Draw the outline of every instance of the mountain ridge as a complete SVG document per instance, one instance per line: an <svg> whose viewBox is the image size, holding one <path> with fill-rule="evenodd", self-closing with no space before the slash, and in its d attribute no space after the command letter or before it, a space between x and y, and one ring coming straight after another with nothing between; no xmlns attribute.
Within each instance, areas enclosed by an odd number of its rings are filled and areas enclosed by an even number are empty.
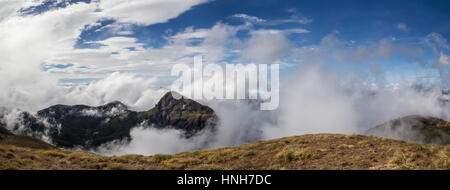
<svg viewBox="0 0 450 190"><path fill-rule="evenodd" d="M172 92L168 91L161 99L155 107L143 112L129 110L127 106L119 101L115 101L96 107L84 105L65 105L59 104L37 111L36 115L26 112L21 112L14 127L9 126L17 133L36 137L41 139L48 138L51 143L59 147L68 148L94 149L105 143L117 140L131 139L130 130L137 126L154 127L158 129L162 129L171 128L183 131L184 137L188 138L205 129L214 129L215 124L218 120L214 110L195 101L184 97L177 99L172 96Z"/></svg>
<svg viewBox="0 0 450 190"><path fill-rule="evenodd" d="M413 115L408 116L400 117L378 125L364 132L364 134L369 135L381 137L385 137L399 139L407 141L414 142L429 144L438 144L445 145L450 144L450 122L439 118L429 116Z"/></svg>
<svg viewBox="0 0 450 190"><path fill-rule="evenodd" d="M12 145L17 147L21 147L37 149L56 149L56 147L36 138L30 136L22 135L16 135L11 132L2 126L0 124L0 144L7 145Z"/></svg>

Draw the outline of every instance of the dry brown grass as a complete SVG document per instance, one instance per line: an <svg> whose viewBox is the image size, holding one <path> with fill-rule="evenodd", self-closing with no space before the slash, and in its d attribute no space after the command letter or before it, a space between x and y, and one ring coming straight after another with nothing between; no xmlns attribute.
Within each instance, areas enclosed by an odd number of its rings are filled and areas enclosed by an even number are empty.
<svg viewBox="0 0 450 190"><path fill-rule="evenodd" d="M208 150L185 152L171 155L163 154L158 154L151 156L134 155L114 156L102 156L87 152L79 151L67 151L55 149L36 149L0 144L0 169L106 169L221 169L345 169L450 169L450 145L444 146L417 144L391 139L353 135L317 134L283 138L246 144L238 147L232 147Z"/></svg>

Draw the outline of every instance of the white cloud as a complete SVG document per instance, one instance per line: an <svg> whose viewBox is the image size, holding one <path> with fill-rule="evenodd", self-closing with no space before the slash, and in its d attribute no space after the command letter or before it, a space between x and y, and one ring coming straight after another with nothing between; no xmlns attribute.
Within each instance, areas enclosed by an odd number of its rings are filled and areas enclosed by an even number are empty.
<svg viewBox="0 0 450 190"><path fill-rule="evenodd" d="M429 47L433 49L436 54L439 53L439 58L434 60L433 67L437 69L439 72L440 77L442 85L447 88L450 87L450 66L449 62L450 58L449 57L445 52L450 49L450 47L448 43L446 38L441 35L441 34L432 32L424 38L424 40L425 44Z"/></svg>
<svg viewBox="0 0 450 190"><path fill-rule="evenodd" d="M243 20L253 23L259 23L266 22L266 20L253 16L252 16L245 14L235 14L231 16L231 17L243 19Z"/></svg>
<svg viewBox="0 0 450 190"><path fill-rule="evenodd" d="M192 27L187 27L184 32L181 32L175 35L169 37L173 40L187 40L197 38L204 38L206 37L208 33L208 29L198 29L196 30Z"/></svg>
<svg viewBox="0 0 450 190"><path fill-rule="evenodd" d="M144 154L149 155L157 153L174 153L196 149L215 148L227 146L235 146L254 141L296 135L320 133L343 133L347 134L362 133L367 129L389 120L407 115L418 114L439 117L445 119L450 119L450 107L440 104L439 99L442 95L442 91L438 88L422 91L415 89L411 85L400 83L373 88L373 84L365 84L357 79L347 83L346 76L336 72L329 71L317 65L312 65L305 67L301 67L289 75L281 90L280 106L278 110L270 112L259 111L259 105L244 101L208 101L202 102L213 108L220 119L214 135L207 131L189 139L180 138L181 131L171 130L160 130L140 127L133 129L131 133L132 139L130 143L124 142L117 142L109 143L99 151L105 154Z"/></svg>
<svg viewBox="0 0 450 190"><path fill-rule="evenodd" d="M140 1L127 2L121 1L95 1L89 4L85 3L69 4L65 8L51 9L36 15L21 16L16 11L31 5L14 3L3 6L2 15L7 15L0 22L0 27L8 30L1 30L0 58L2 62L0 66L0 74L9 80L0 80L0 86L6 91L0 98L2 105L10 107L22 107L26 109L36 109L52 103L58 103L59 98L51 96L58 94L61 89L54 86L60 86L58 79L104 78L117 71L125 72L145 76L167 76L172 65L176 63L191 63L193 54L201 54L205 56L205 61L211 63L218 62L231 55L249 53L248 59L261 50L265 54L261 57L267 61L278 58L285 49L288 40L283 36L292 33L304 33L309 31L300 28L283 31L279 34L273 34L276 46L259 50L254 46L247 45L244 53L243 44L248 43L236 37L236 33L240 30L252 30L251 25L232 26L219 22L211 28L196 29L192 27L172 36L167 36L169 43L161 48L147 48L134 37L113 37L99 41L83 42L89 44L101 44L98 48L73 49L82 31L99 25L99 20L106 18L113 18L120 21L104 27L98 30L107 30L114 34L130 34L130 23L147 24L166 21L204 1ZM163 8L174 5L179 8L166 8L172 10L162 14L144 8L149 6ZM66 68L49 68L45 71L40 70L45 65L69 65L74 65ZM196 38L201 39L200 43L194 46L189 43ZM132 10L129 15L124 13L128 10ZM157 18L153 18L152 14L157 14ZM249 43L256 43L253 38ZM158 81L162 84L167 81ZM265 39L259 43L264 43ZM111 16L107 15L117 13ZM33 5L42 3L38 2Z"/></svg>
<svg viewBox="0 0 450 190"><path fill-rule="evenodd" d="M421 56L423 55L423 51L421 48L413 46L400 44L395 44L386 39L379 40L379 41L366 44L362 44L355 46L347 46L348 42L337 38L335 34L330 34L322 38L321 43L318 45L305 46L292 50L294 51L293 56L297 57L305 63L319 63L323 64L330 61L335 63L346 64L362 64L368 62L378 62L379 59L385 59L390 58L396 54L404 55L408 57L407 61L421 61Z"/></svg>
<svg viewBox="0 0 450 190"><path fill-rule="evenodd" d="M126 23L113 23L105 26L103 26L95 30L95 32L106 31L107 31L113 35L131 35L135 33L132 30L132 24ZM96 23L91 25L91 27L95 26L99 26L102 24L99 22ZM87 29L89 29L88 27Z"/></svg>
<svg viewBox="0 0 450 190"><path fill-rule="evenodd" d="M80 111L80 114L85 116L96 117L101 117L103 116L103 112L102 114L99 110L95 109L84 109Z"/></svg>
<svg viewBox="0 0 450 190"><path fill-rule="evenodd" d="M138 154L148 155L161 154L167 154L191 150L198 149L202 148L205 143L208 136L206 134L201 136L190 139L182 138L182 132L174 129L160 130L154 128L139 126L131 130L130 135L133 139L129 142L125 141L115 141L107 143L98 148L95 152L102 154L111 155Z"/></svg>
<svg viewBox="0 0 450 190"><path fill-rule="evenodd" d="M396 24L398 25L396 26L398 30L399 29L400 31L407 32L408 32L408 26L407 28L406 24L402 23L398 23L400 24Z"/></svg>
<svg viewBox="0 0 450 190"><path fill-rule="evenodd" d="M91 105L100 105L117 100L122 102L127 105L136 110L146 110L154 106L165 91L164 89L158 89L156 78L137 77L132 74L122 73L115 72L101 80L93 82L87 85L77 86L67 90L63 96L62 102L67 102L68 104L81 103Z"/></svg>
<svg viewBox="0 0 450 190"><path fill-rule="evenodd" d="M312 22L312 19L306 17L302 17L294 16L289 19L274 20L270 22L268 22L268 25L276 25L290 23L304 24L308 24Z"/></svg>
<svg viewBox="0 0 450 190"><path fill-rule="evenodd" d="M61 51L71 50L75 43L84 26L96 21L95 11L96 7L90 4L80 3L72 5L65 9L59 9L50 11L37 15L22 16L15 14L0 21L0 74L4 80L0 81L0 86L4 92L0 96L1 105L6 106L17 106L29 101L36 103L44 100L42 98L54 94L55 90L53 86L57 86L57 79L53 76L47 75L41 71L41 64L48 58Z"/></svg>
<svg viewBox="0 0 450 190"><path fill-rule="evenodd" d="M42 0L36 0L32 1L28 0L1 0L0 3L0 22L4 19L12 16L16 16L20 14L19 11L19 10L30 7L38 5L42 3Z"/></svg>
<svg viewBox="0 0 450 190"><path fill-rule="evenodd" d="M441 52L439 60L439 63L443 65L450 65L450 56L448 56L444 54Z"/></svg>
<svg viewBox="0 0 450 190"><path fill-rule="evenodd" d="M339 39L333 34L330 34L322 38L320 44L321 46L332 47L337 46L341 46L345 44L345 42Z"/></svg>
<svg viewBox="0 0 450 190"><path fill-rule="evenodd" d="M288 24L286 23L293 24L308 24L312 22L312 19L303 16L295 9L289 9L288 12L292 14L288 19L272 19L268 20L253 16L241 13L239 14L235 14L230 17L234 18L238 18L253 24L269 25L273 25ZM291 10L296 10L294 11Z"/></svg>
<svg viewBox="0 0 450 190"><path fill-rule="evenodd" d="M147 25L166 22L170 19L174 18L198 4L206 2L206 0L136 0L132 1L124 0L101 0L99 4L99 8L102 9L101 15L104 17L116 19L118 22L129 23L133 23L141 25Z"/></svg>
<svg viewBox="0 0 450 190"><path fill-rule="evenodd" d="M266 124L263 130L265 138L272 138L302 134L321 133L343 133L347 134L356 133L361 133L368 129L386 121L403 116L417 114L438 117L449 120L450 115L450 108L439 102L439 98L443 96L440 88L435 88L427 90L418 90L406 83L400 83L372 88L372 85L365 85L357 78L348 82L347 75L336 72L330 72L318 65L310 66L300 67L287 78L281 90L280 105L276 125L270 124Z"/></svg>
<svg viewBox="0 0 450 190"><path fill-rule="evenodd" d="M438 52L438 50L443 49L450 49L450 47L447 42L447 41L442 35L438 33L433 32L429 34L424 38L424 40L425 44L432 48L435 52Z"/></svg>
<svg viewBox="0 0 450 190"><path fill-rule="evenodd" d="M281 32L277 30L260 30L251 32L251 37L245 45L245 47L242 53L242 58L246 59L260 63L271 63L276 60L280 58L284 55L289 51L291 46L290 42L285 35Z"/></svg>
<svg viewBox="0 0 450 190"><path fill-rule="evenodd" d="M441 79L442 84L447 86L448 88L450 85L450 56L447 55L441 52L440 55L439 59L437 64L433 65L439 70L439 72Z"/></svg>
<svg viewBox="0 0 450 190"><path fill-rule="evenodd" d="M182 49L181 45L174 46L170 49L158 50L151 49L144 51L143 44L139 43L136 38L114 37L100 41L89 42L103 45L96 49L73 49L83 30L99 25L99 19L110 18L107 14L118 13L112 16L120 22L127 21L140 24L149 24L157 22L163 22L175 17L195 5L205 1L135 1L128 3L124 1L94 1L90 4L86 3L67 4L66 7L48 10L38 14L22 15L16 11L34 5L40 5L42 1L1 1L0 12L0 73L3 79L0 83L4 93L0 96L0 105L8 107L18 107L28 110L36 110L52 104L63 103L72 104L76 103L97 104L104 101L94 97L75 93L80 86L70 87L76 89L65 89L66 87L60 85L58 80L62 78L103 78L116 71L131 72L136 71L136 75L143 74L147 75L154 72L154 76L166 72L175 59L180 57L185 56L171 51L177 48ZM138 108L152 106L151 99L138 99L131 95L115 96ZM105 28L114 34L126 35L131 33L128 23L114 23ZM40 70L45 65L66 65L70 63L74 66L66 68L51 68L46 71ZM151 90L146 92L148 86L142 86L144 92L136 95L149 98ZM61 94L70 92L75 98L69 98ZM131 13L118 14L131 9ZM101 90L90 87L92 91ZM104 9L98 12L99 6ZM100 92L99 96L107 95ZM152 9L145 9L151 5ZM184 50L185 54L191 50ZM161 58L169 54L168 58ZM164 14L160 13L164 9ZM149 67L152 63L154 67ZM109 76L108 80L113 80Z"/></svg>
<svg viewBox="0 0 450 190"><path fill-rule="evenodd" d="M308 24L312 22L313 20L310 18L304 16L295 8L290 8L285 11L291 14L291 15L289 19L284 19L272 20L266 23L266 24L271 25L276 25L289 23L304 24Z"/></svg>
<svg viewBox="0 0 450 190"><path fill-rule="evenodd" d="M306 33L310 33L310 31L306 29L300 28L294 28L290 29L287 29L282 31L286 34L295 34Z"/></svg>

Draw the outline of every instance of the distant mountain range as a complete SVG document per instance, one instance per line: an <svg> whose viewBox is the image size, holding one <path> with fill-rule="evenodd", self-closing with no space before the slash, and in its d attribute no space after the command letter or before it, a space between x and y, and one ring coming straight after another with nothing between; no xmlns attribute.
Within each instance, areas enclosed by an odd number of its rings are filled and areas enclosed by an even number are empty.
<svg viewBox="0 0 450 190"><path fill-rule="evenodd" d="M214 129L218 118L212 109L197 102L186 98L174 92L167 92L153 108L147 111L141 112L132 111L124 104L118 101L112 102L101 106L95 107L84 105L55 105L39 111L34 115L28 112L20 112L16 125L11 128L17 133L37 137L43 139L48 138L48 141L59 147L68 148L79 148L87 150L95 148L107 142L118 140L130 139L130 130L137 126L152 127L160 129L167 128L177 129L183 131L183 135L188 138L194 135L205 128Z"/></svg>
<svg viewBox="0 0 450 190"><path fill-rule="evenodd" d="M175 92L167 92L153 108L147 111L139 112L129 110L126 105L118 101L112 102L101 106L95 107L84 105L55 105L39 111L35 115L28 112L21 112L18 117L15 125L7 127L17 134L30 136L45 140L58 147L65 148L78 148L86 150L91 150L96 148L105 143L117 140L131 140L130 132L132 128L140 126L145 127L150 127L158 129L175 129L180 130L185 138L189 138L203 130L214 130L219 119L215 113L214 110L193 100L186 98ZM450 122L438 118L415 115L411 115L386 122L368 130L363 134L373 136L394 138L409 141L430 144L440 144L445 145L450 144ZM0 115L0 121L4 121L3 116Z"/></svg>

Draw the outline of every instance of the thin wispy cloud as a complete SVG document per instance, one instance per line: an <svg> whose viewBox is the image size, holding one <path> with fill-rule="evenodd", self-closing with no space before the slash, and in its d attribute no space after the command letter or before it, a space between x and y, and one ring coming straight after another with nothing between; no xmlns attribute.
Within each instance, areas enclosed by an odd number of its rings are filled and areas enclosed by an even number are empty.
<svg viewBox="0 0 450 190"><path fill-rule="evenodd" d="M397 24L397 29L399 29L399 30L404 32L408 32L408 26L407 28L406 24L402 23L398 23L400 24Z"/></svg>

